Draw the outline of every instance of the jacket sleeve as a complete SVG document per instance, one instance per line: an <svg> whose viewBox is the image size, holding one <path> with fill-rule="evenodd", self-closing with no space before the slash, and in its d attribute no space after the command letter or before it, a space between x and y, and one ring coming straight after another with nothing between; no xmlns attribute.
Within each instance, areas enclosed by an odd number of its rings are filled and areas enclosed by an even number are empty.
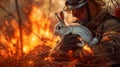
<svg viewBox="0 0 120 67"><path fill-rule="evenodd" d="M109 19L111 20L106 20L101 27L102 27L102 32L103 30L102 35L101 42L105 43L103 42L105 42L111 41L115 43L116 45L116 42L120 42L120 22L117 21L113 19ZM110 42L110 43L111 43L112 42ZM120 45L120 44L119 43L119 45Z"/></svg>
<svg viewBox="0 0 120 67"><path fill-rule="evenodd" d="M100 42L100 43L105 50L106 52L111 54L112 52L112 54L118 52L116 53L120 52L120 22L116 21L118 20L112 19L108 19L110 20L106 20L103 25L103 27L102 25L103 29L104 33L103 31L102 36Z"/></svg>
<svg viewBox="0 0 120 67"><path fill-rule="evenodd" d="M108 19L110 20L106 20L104 23L104 26L103 26L105 30L105 34L107 32L112 32L110 31L116 32L120 32L120 21L118 21L114 19Z"/></svg>

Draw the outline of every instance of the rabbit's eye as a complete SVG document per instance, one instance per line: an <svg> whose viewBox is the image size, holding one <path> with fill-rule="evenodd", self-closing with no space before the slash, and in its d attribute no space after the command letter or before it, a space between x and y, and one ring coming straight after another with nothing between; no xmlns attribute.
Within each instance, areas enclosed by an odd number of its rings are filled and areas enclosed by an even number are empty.
<svg viewBox="0 0 120 67"><path fill-rule="evenodd" d="M60 28L62 27L58 26L58 30L62 29Z"/></svg>

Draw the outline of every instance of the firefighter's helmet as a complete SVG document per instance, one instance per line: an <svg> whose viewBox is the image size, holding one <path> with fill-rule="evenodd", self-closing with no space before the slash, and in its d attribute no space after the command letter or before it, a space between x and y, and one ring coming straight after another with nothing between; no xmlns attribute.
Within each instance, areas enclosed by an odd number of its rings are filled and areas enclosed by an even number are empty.
<svg viewBox="0 0 120 67"><path fill-rule="evenodd" d="M72 10L78 8L79 8L85 5L89 0L66 0L65 5L64 11L65 10ZM98 5L102 6L105 5L105 1L104 3L103 0L92 0L95 1Z"/></svg>

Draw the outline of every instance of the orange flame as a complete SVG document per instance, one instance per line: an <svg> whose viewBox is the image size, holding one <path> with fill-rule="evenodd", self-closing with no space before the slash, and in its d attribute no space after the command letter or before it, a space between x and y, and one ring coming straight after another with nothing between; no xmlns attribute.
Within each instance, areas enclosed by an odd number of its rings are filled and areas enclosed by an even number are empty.
<svg viewBox="0 0 120 67"><path fill-rule="evenodd" d="M55 35L54 37L53 31L51 27L52 21L46 17L44 15L41 11L39 7L33 6L32 9L31 14L30 12L29 18L31 25L32 28L28 30L31 30L31 33L28 35L24 29L22 31L23 46L22 50L23 48L23 53L26 54L27 54L32 50L39 45L39 46L46 45L50 46L52 48L55 46L56 42L58 39ZM5 23L6 27L3 27L2 30L6 30L8 28L5 28L11 26L13 30L15 33L10 39L6 39L8 38L5 34L0 32L0 43L5 44L9 47L8 48L9 53L8 53L11 57L14 56L17 51L16 50L21 48L17 48L15 47L19 47L20 42L19 37L20 39L20 35L18 23L17 21L13 19L14 20L9 21L11 22L5 21ZM2 55L4 55L5 52L2 51ZM12 34L10 33L9 33L10 35Z"/></svg>
<svg viewBox="0 0 120 67"><path fill-rule="evenodd" d="M89 55L93 55L94 53L92 49L87 45L86 44L83 48L83 50L84 54L88 56Z"/></svg>
<svg viewBox="0 0 120 67"><path fill-rule="evenodd" d="M25 43L23 47L23 52L26 53L27 53L32 50L38 45L44 45L45 44L51 47L51 48L54 47L54 46L56 43L57 38L55 39L54 35L50 27L52 23L51 22L47 17L44 17L44 15L41 11L39 7L33 6L32 10L29 16L29 20L30 20L32 27L32 31L33 33L29 36L24 36L24 40L25 38L24 43Z"/></svg>
<svg viewBox="0 0 120 67"><path fill-rule="evenodd" d="M69 50L67 55L69 55L67 56L71 59L73 59L73 51L71 50Z"/></svg>
<svg viewBox="0 0 120 67"><path fill-rule="evenodd" d="M48 61L46 60L50 61L54 60L54 57L49 56L43 59L46 61Z"/></svg>

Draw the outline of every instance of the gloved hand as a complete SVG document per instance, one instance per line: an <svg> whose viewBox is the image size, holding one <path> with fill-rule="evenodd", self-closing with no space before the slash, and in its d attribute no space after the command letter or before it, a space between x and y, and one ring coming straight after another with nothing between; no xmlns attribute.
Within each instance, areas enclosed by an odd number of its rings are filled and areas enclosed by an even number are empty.
<svg viewBox="0 0 120 67"><path fill-rule="evenodd" d="M74 50L73 51L77 49L77 48L81 48L79 47L75 44L80 43L82 42L77 38L80 37L78 34L74 34L70 33L71 34L66 35L62 41L61 42L60 50L66 51L70 50Z"/></svg>

